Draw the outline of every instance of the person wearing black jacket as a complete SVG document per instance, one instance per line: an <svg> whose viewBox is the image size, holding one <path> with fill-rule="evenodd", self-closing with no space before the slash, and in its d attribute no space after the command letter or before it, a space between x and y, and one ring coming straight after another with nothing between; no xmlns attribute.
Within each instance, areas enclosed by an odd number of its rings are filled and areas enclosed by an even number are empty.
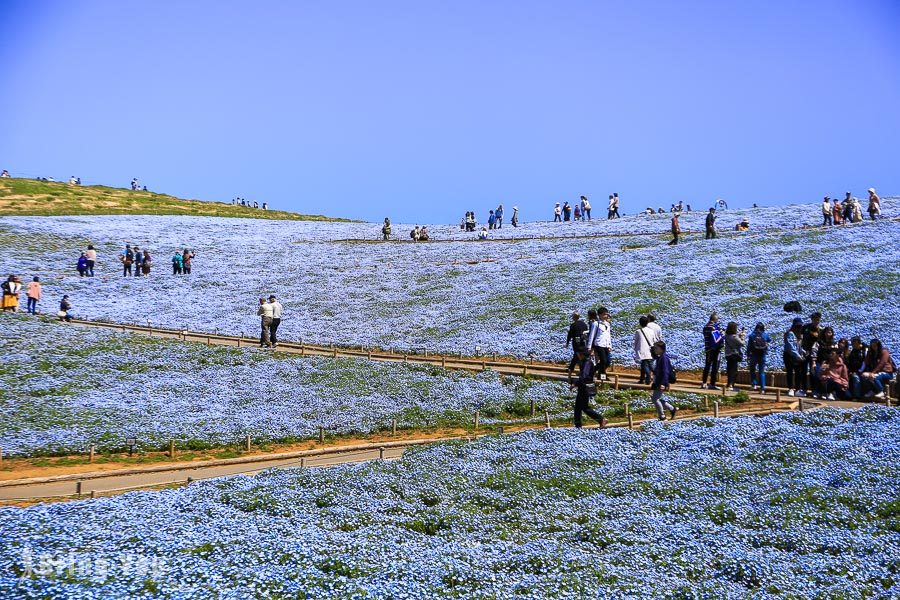
<svg viewBox="0 0 900 600"><path fill-rule="evenodd" d="M582 427L582 413L586 414L599 423L602 428L606 425L606 419L592 408L589 406L589 400L594 394L595 387L593 382L594 374L593 370L594 366L587 349L581 348L576 353L576 357L580 365L580 370L578 378L574 384L570 383L571 387L577 389L576 398L574 408L574 425L577 429Z"/></svg>
<svg viewBox="0 0 900 600"><path fill-rule="evenodd" d="M705 239L712 239L716 238L716 231L715 226L716 216L715 212L716 210L714 207L709 209L709 211L706 217L705 225L706 233Z"/></svg>
<svg viewBox="0 0 900 600"><path fill-rule="evenodd" d="M674 419L677 413L677 409L667 400L663 399L663 391L669 391L672 371L673 371L670 359L666 351L666 344L662 341L657 341L653 347L653 353L656 358L656 360L653 372L654 378L651 386L652 394L651 398L657 410L658 420L665 421L664 409L668 410L672 419Z"/></svg>
<svg viewBox="0 0 900 600"><path fill-rule="evenodd" d="M578 351L586 346L587 339L588 325L582 319L578 312L572 313L572 323L569 328L566 342L566 346L572 343L573 355L568 368L570 382L571 380L571 375L578 360Z"/></svg>

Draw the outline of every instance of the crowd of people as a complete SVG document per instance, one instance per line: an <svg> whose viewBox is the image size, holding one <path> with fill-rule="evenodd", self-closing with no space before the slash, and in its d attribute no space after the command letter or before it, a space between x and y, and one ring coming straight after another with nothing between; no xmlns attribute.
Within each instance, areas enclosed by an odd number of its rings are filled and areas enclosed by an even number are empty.
<svg viewBox="0 0 900 600"><path fill-rule="evenodd" d="M793 397L809 396L829 400L885 399L886 387L896 376L897 366L890 352L877 337L867 343L859 336L836 338L833 327L821 325L822 313L811 313L808 323L799 317L794 318L789 329L784 332L782 357L788 390L787 395ZM700 387L707 390L720 390L718 383L723 356L725 361L725 390L736 391L739 366L746 361L750 378L750 390L766 395L768 359L773 340L764 323L757 322L751 332L734 321L728 322L723 330L717 313L712 313L702 331L704 350L704 365ZM569 383L577 391L574 420L576 427L582 426L582 412L600 421L599 415L590 410L589 400L596 392L596 381L603 381L611 364L612 344L610 312L604 307L588 310L588 322L583 321L579 312L573 313L565 345L571 345L573 354L568 366ZM639 369L638 383L650 386L658 418L664 421L666 409L674 418L675 408L666 404L663 394L677 378L662 332L654 314L640 316L633 338L633 358ZM784 306L787 311L800 311L799 303L793 302ZM579 377L573 380L575 366L579 368Z"/></svg>
<svg viewBox="0 0 900 600"><path fill-rule="evenodd" d="M258 201L249 201L245 199L240 197L236 197L231 200L232 205L239 205L245 207L266 210L268 210L268 206L266 202L262 202L261 207Z"/></svg>
<svg viewBox="0 0 900 600"><path fill-rule="evenodd" d="M858 198L852 196L852 192L847 191L843 202L837 198L833 200L828 196L824 197L821 208L823 219L822 226L830 226L851 223L857 223L863 220L862 206ZM881 200L874 187L867 190L868 196L868 202L867 211L873 221L881 216Z"/></svg>

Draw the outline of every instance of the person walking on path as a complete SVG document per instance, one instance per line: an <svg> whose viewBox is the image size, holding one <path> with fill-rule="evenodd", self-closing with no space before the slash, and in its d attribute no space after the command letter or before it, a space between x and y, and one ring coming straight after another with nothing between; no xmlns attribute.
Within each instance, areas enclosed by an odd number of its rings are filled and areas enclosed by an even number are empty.
<svg viewBox="0 0 900 600"><path fill-rule="evenodd" d="M874 188L870 188L866 191L868 191L869 197L868 212L872 221L876 220L877 217L881 215L880 199L876 192Z"/></svg>
<svg viewBox="0 0 900 600"><path fill-rule="evenodd" d="M34 276L32 281L28 283L26 291L27 299L27 312L30 314L36 314L36 304L40 299L42 290L39 278L38 276Z"/></svg>
<svg viewBox="0 0 900 600"><path fill-rule="evenodd" d="M607 370L610 365L611 345L611 325L609 319L609 312L604 306L598 309L589 311L589 318L591 325L589 330L587 347L593 354L595 358L597 375L600 380L606 380L606 374Z"/></svg>
<svg viewBox="0 0 900 600"><path fill-rule="evenodd" d="M764 323L758 322L748 339L746 350L751 386L754 391L759 390L760 394L765 394L766 382L766 359L769 346L771 342L770 336L766 333Z"/></svg>
<svg viewBox="0 0 900 600"><path fill-rule="evenodd" d="M173 271L173 275L177 275L182 274L183 268L183 257L182 253L176 251L171 260L172 264Z"/></svg>
<svg viewBox="0 0 900 600"><path fill-rule="evenodd" d="M19 278L14 275L9 275L6 281L2 285L2 310L9 312L17 312L19 304L19 296L21 289L21 284Z"/></svg>
<svg viewBox="0 0 900 600"><path fill-rule="evenodd" d="M511 219L511 223L514 228L517 228L518 224L518 208L515 206L513 206L513 213Z"/></svg>
<svg viewBox="0 0 900 600"><path fill-rule="evenodd" d="M613 193L613 203L612 211L613 209L612 218L621 218L619 211L619 206L620 202L619 198L618 193Z"/></svg>
<svg viewBox="0 0 900 600"><path fill-rule="evenodd" d="M152 262L152 258L149 250L144 250L144 253L142 265L142 274L145 276L149 275L151 271Z"/></svg>
<svg viewBox="0 0 900 600"><path fill-rule="evenodd" d="M792 322L791 327L784 333L784 342L783 359L787 382L788 391L787 396L795 396L798 392L802 396L801 388L804 375L803 365L805 361L801 343L803 328L804 327L802 318L796 316Z"/></svg>
<svg viewBox="0 0 900 600"><path fill-rule="evenodd" d="M703 329L703 333L705 356L705 362L702 376L701 389L711 389L715 390L719 389L716 385L718 375L720 354L724 343L725 336L722 331L718 321L718 315L714 311L710 316L709 320Z"/></svg>
<svg viewBox="0 0 900 600"><path fill-rule="evenodd" d="M652 350L653 346L658 340L655 336L655 332L648 327L648 321L646 316L641 316L639 320L639 328L634 335L633 345L634 359L640 366L640 371L639 384L650 384L652 375L653 357Z"/></svg>
<svg viewBox="0 0 900 600"><path fill-rule="evenodd" d="M673 216L671 220L671 231L673 238L669 243L669 245L677 245L679 241L679 237L681 233L681 229L679 221L679 213L676 212Z"/></svg>
<svg viewBox="0 0 900 600"><path fill-rule="evenodd" d="M182 265L183 273L187 275L191 274L192 262L193 257L194 259L194 254L190 249L185 248L182 254Z"/></svg>
<svg viewBox="0 0 900 600"><path fill-rule="evenodd" d="M839 199L835 198L832 203L832 221L834 225L841 225L842 221L843 208Z"/></svg>
<svg viewBox="0 0 900 600"><path fill-rule="evenodd" d="M568 367L568 371L571 375L577 362L579 349L587 348L586 344L589 327L582 319L578 312L573 312L571 317L572 321L569 328L566 341L566 346L572 344L573 354Z"/></svg>
<svg viewBox="0 0 900 600"><path fill-rule="evenodd" d="M712 208L710 208L705 221L705 239L714 239L717 237L715 224L716 218L716 210L713 206Z"/></svg>
<svg viewBox="0 0 900 600"><path fill-rule="evenodd" d="M590 400L596 393L596 388L593 382L594 376L594 366L587 350L583 348L575 352L579 365L579 376L574 384L570 383L570 387L577 390L574 408L574 426L579 429L583 426L582 413L586 414L599 423L601 427L605 427L607 419L590 407Z"/></svg>
<svg viewBox="0 0 900 600"><path fill-rule="evenodd" d="M382 229L381 230L383 238L383 241L389 241L392 231L391 223L388 217L385 217Z"/></svg>
<svg viewBox="0 0 900 600"><path fill-rule="evenodd" d="M261 325L260 348L272 346L270 336L271 327L273 318L273 305L266 302L265 298L260 298L259 303L258 314L261 318Z"/></svg>
<svg viewBox="0 0 900 600"><path fill-rule="evenodd" d="M669 391L672 380L672 376L673 370L670 358L666 350L666 344L662 341L657 341L653 347L653 351L656 361L653 372L653 381L651 385L652 394L651 398L657 410L657 416L660 421L665 421L664 409L669 411L671 419L675 419L677 412L677 408L668 401L663 398L663 391Z"/></svg>
<svg viewBox="0 0 900 600"><path fill-rule="evenodd" d="M92 244L89 244L85 253L87 260L87 273L89 277L94 277L94 269L96 262L97 258L97 254L96 250Z"/></svg>
<svg viewBox="0 0 900 600"><path fill-rule="evenodd" d="M843 201L842 221L846 223L852 222L853 208L853 204L852 195L849 191L845 193L845 198Z"/></svg>
<svg viewBox="0 0 900 600"><path fill-rule="evenodd" d="M738 334L738 324L733 321L727 324L724 343L724 353L726 361L726 389L730 391L735 391L735 387L737 376L739 363L743 360L743 341Z"/></svg>
<svg viewBox="0 0 900 600"><path fill-rule="evenodd" d="M562 221L561 216L561 209L560 204L558 201L555 205L554 210L554 222L560 222Z"/></svg>
<svg viewBox="0 0 900 600"><path fill-rule="evenodd" d="M823 200L822 206L823 226L831 226L833 223L833 208L831 204L829 196L825 196Z"/></svg>
<svg viewBox="0 0 900 600"><path fill-rule="evenodd" d="M614 196L610 193L608 200L608 217L607 215L608 220L614 219L614 214L615 210L614 209L615 205Z"/></svg>
<svg viewBox="0 0 900 600"><path fill-rule="evenodd" d="M283 307L281 303L277 301L275 294L269 296L269 303L272 309L272 321L270 327L270 334L269 336L272 348L276 348L278 342L277 335L277 331L280 324L283 311Z"/></svg>
<svg viewBox="0 0 900 600"><path fill-rule="evenodd" d="M582 205L582 209L583 221L585 218L589 221L591 220L591 205L587 197L582 195L581 198Z"/></svg>
<svg viewBox="0 0 900 600"><path fill-rule="evenodd" d="M57 315L61 321L71 322L72 318L70 314L71 306L68 295L64 295L61 300L59 306L58 310Z"/></svg>
<svg viewBox="0 0 900 600"><path fill-rule="evenodd" d="M504 205L500 204L494 213L495 217L496 229L502 228L502 224L504 212L503 206Z"/></svg>

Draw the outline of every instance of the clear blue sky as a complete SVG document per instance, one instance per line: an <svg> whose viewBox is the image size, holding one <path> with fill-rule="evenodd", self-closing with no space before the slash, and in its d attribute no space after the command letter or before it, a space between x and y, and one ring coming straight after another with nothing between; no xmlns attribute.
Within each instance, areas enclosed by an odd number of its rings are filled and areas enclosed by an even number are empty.
<svg viewBox="0 0 900 600"><path fill-rule="evenodd" d="M860 196L871 185L884 195L900 192L900 4L894 0L747 2L530 2L526 1L144 2L99 1L0 3L0 167L21 175L70 177L124 187L136 176L152 190L222 201L237 196L269 202L273 207L378 221L456 222L471 208L484 220L489 207L519 205L524 220L550 218L553 203L587 194L602 207L609 192L619 192L626 213L683 200L701 208L720 196L737 206L813 201L849 190Z"/></svg>

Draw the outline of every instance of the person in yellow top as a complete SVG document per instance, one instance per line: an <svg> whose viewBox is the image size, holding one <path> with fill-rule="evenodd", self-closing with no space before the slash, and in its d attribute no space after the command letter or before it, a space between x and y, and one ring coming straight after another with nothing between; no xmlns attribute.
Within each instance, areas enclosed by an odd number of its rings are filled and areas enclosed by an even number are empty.
<svg viewBox="0 0 900 600"><path fill-rule="evenodd" d="M41 297L41 285L38 276L35 276L32 281L26 286L27 304L27 312L30 314L36 314L36 305Z"/></svg>
<svg viewBox="0 0 900 600"><path fill-rule="evenodd" d="M18 276L10 275L5 283L3 281L2 288L3 293L2 302L2 310L13 312L17 312L19 304L19 296L22 287L21 282Z"/></svg>

